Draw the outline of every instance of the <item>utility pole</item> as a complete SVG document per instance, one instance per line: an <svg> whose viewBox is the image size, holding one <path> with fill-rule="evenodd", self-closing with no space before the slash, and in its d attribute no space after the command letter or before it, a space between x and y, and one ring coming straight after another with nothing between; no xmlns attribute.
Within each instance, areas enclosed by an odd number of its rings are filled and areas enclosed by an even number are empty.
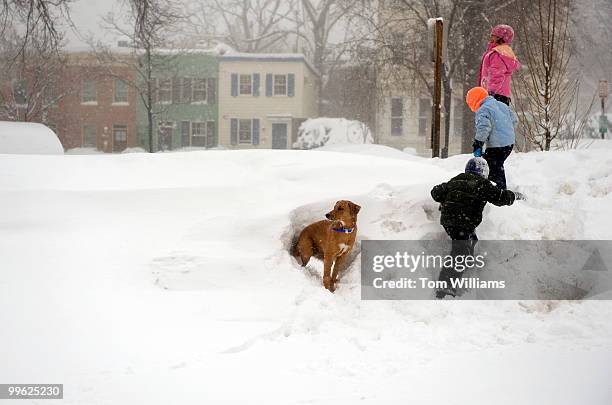
<svg viewBox="0 0 612 405"><path fill-rule="evenodd" d="M602 110L600 118L600 128L601 140L605 139L605 135L608 130L608 125L607 118L605 114L605 100L608 96L608 80L600 80L599 85L599 96L601 100L601 108Z"/></svg>
<svg viewBox="0 0 612 405"><path fill-rule="evenodd" d="M434 33L434 46L433 50L434 74L434 88L432 112L431 139L432 153L432 157L440 157L441 107L442 83L441 79L442 75L443 35L443 18L437 18L429 21L430 27L433 23Z"/></svg>
<svg viewBox="0 0 612 405"><path fill-rule="evenodd" d="M462 38L465 45L462 53L463 67L462 89L464 97L469 89L481 85L478 81L481 58L486 45L486 40L489 36L488 31L490 28L487 17L491 15L491 1L477 0L479 1L465 1L461 3L466 5L463 11L464 20L461 24ZM475 135L474 114L467 105L467 103L463 102L462 127L462 135L461 154L472 153L472 145Z"/></svg>

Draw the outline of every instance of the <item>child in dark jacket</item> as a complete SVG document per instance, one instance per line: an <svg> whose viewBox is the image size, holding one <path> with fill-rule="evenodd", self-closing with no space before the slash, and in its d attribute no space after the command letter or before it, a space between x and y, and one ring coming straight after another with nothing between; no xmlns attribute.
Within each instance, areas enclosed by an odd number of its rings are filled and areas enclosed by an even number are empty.
<svg viewBox="0 0 612 405"><path fill-rule="evenodd" d="M524 199L520 193L500 189L492 184L488 179L488 163L482 158L477 157L469 160L463 173L456 176L449 181L435 186L431 191L432 198L440 204L441 217L440 221L445 230L452 240L451 256L466 255L473 256L475 246L478 240L475 230L482 220L482 213L487 202L499 206L512 205L516 199ZM462 273L446 267L440 272L439 281L445 281L448 288L440 290L436 293L437 298L443 298L447 295L454 296L456 292L451 286L451 279L461 278Z"/></svg>

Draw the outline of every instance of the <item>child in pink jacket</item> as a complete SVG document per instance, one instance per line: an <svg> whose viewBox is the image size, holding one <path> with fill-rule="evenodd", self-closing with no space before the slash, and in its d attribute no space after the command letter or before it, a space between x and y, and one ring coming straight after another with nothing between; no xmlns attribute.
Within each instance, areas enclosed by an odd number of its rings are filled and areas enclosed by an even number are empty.
<svg viewBox="0 0 612 405"><path fill-rule="evenodd" d="M513 72L519 69L521 65L510 46L514 36L514 30L508 25L497 25L492 29L489 42L487 49L482 58L479 79L479 85L484 88L497 100L509 105L511 100L511 92L510 87Z"/></svg>

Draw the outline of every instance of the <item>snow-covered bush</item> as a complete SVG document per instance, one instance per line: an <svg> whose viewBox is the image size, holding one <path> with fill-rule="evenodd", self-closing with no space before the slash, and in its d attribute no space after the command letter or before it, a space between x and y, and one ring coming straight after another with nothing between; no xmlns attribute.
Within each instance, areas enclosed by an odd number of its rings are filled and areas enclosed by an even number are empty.
<svg viewBox="0 0 612 405"><path fill-rule="evenodd" d="M304 121L298 130L298 138L293 147L299 149L311 149L334 144L370 144L374 142L371 132L367 125L359 121L354 121L341 118L317 118Z"/></svg>
<svg viewBox="0 0 612 405"><path fill-rule="evenodd" d="M601 113L598 112L590 116L588 121L585 127L584 134L583 138L600 139L601 136L599 131L600 129L600 125ZM612 114L607 112L606 116L607 120L606 122L608 130L606 137L610 137L610 132L612 128L610 128L610 123L612 123Z"/></svg>

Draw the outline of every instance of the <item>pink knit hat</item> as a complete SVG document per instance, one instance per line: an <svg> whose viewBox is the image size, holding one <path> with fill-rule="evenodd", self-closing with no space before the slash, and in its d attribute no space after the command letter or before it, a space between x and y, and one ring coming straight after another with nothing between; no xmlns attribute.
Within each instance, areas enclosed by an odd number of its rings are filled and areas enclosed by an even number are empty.
<svg viewBox="0 0 612 405"><path fill-rule="evenodd" d="M502 39L505 44L510 44L513 40L514 36L514 32L512 27L508 25L501 24L496 26L491 30L491 35L494 35Z"/></svg>

